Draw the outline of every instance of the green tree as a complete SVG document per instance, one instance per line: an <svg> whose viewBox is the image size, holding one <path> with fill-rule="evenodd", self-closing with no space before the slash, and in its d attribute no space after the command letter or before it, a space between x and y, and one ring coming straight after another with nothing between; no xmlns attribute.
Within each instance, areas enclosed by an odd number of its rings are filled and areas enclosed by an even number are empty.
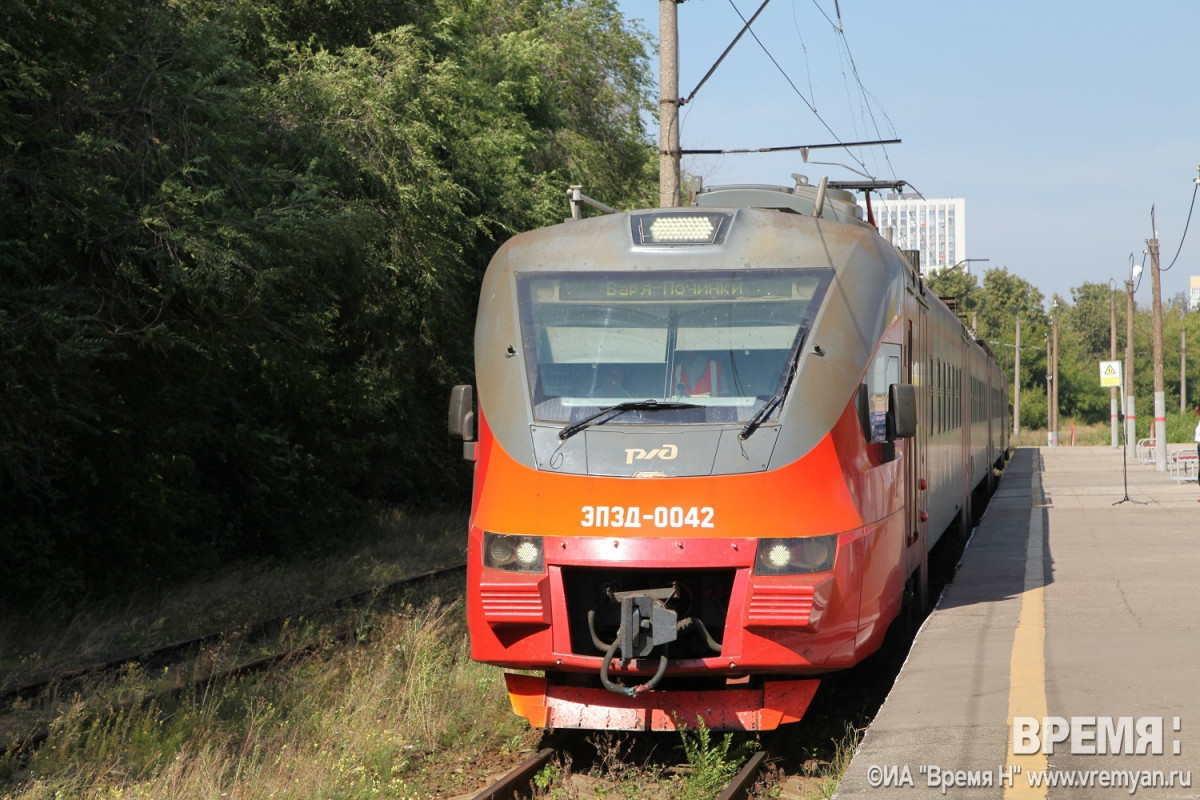
<svg viewBox="0 0 1200 800"><path fill-rule="evenodd" d="M965 319L970 320L972 312L977 312L980 307L982 293L976 276L964 270L952 269L943 269L934 274L925 281L928 289L947 302Z"/></svg>
<svg viewBox="0 0 1200 800"><path fill-rule="evenodd" d="M1081 355L1097 360L1108 360L1110 356L1111 320L1111 308L1118 298L1117 293L1106 284L1096 283L1085 283L1071 290L1072 303L1063 310L1061 317L1061 326L1067 330L1080 349Z"/></svg>
<svg viewBox="0 0 1200 800"><path fill-rule="evenodd" d="M354 0L307 2L88 0L65 5L15 1L0 8L0 197L6 212L0 220L0 375L7 407L0 424L0 592L10 597L49 583L77 592L185 572L237 554L278 552L321 542L335 523L373 503L433 502L462 496L460 458L443 431L447 385L471 378L470 334L479 279L491 253L512 232L551 223L565 215L564 189L577 182L616 205L644 204L655 153L644 132L646 37L626 25L610 2L453 2L373 5Z"/></svg>

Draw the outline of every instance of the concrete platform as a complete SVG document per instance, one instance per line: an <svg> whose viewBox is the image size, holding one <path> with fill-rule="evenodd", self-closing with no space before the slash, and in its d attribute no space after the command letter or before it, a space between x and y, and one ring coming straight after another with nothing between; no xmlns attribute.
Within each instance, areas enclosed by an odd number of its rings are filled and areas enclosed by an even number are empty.
<svg viewBox="0 0 1200 800"><path fill-rule="evenodd" d="M867 732L834 798L1111 798L1135 796L1159 800L1200 796L1200 485L1181 484L1130 457L1124 481L1121 451L1106 447L1018 449L965 553L960 569L920 631L896 684Z"/></svg>

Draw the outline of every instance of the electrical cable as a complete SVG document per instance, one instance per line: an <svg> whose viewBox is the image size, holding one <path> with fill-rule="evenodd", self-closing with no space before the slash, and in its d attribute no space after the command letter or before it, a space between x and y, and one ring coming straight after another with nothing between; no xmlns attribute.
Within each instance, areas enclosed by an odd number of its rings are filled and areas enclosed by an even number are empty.
<svg viewBox="0 0 1200 800"><path fill-rule="evenodd" d="M866 110L877 138L884 138L879 125L875 117L871 102L873 99L887 122L894 135L895 127L880 103L866 88L862 80L846 36L844 24L840 11L840 7L835 0L835 9L837 17L837 24L833 23L816 1L812 1L834 28L849 63L854 79L858 86L863 101L862 105ZM883 157L894 178L896 173L886 149L883 149Z"/></svg>
<svg viewBox="0 0 1200 800"><path fill-rule="evenodd" d="M1200 179L1194 183L1193 195L1184 231L1176 253L1169 266L1165 268L1160 269L1160 272L1165 272L1170 270L1174 265L1178 258L1187 235L1194 208L1198 190L1200 190Z"/></svg>
<svg viewBox="0 0 1200 800"><path fill-rule="evenodd" d="M771 0L764 0L761 5L748 22L742 17L744 26L705 74L697 85L687 97L679 101L680 106L690 103L700 89L708 80L762 12Z"/></svg>
<svg viewBox="0 0 1200 800"><path fill-rule="evenodd" d="M841 144L841 139L832 128L817 111L814 105L809 100L798 88L791 78L755 33L750 29L745 17L735 4L733 0L729 0L730 5L747 26L747 30L797 95L805 104L826 130ZM846 153L865 170L869 170L864 161L855 153L847 148Z"/></svg>
<svg viewBox="0 0 1200 800"><path fill-rule="evenodd" d="M792 13L793 25L804 56L805 70L808 77L808 83L809 93L813 100L816 105L816 100L815 89L812 83L812 71L808 56L807 46L796 14L796 4L793 0L792 7Z"/></svg>
<svg viewBox="0 0 1200 800"><path fill-rule="evenodd" d="M680 106L688 105L746 32L750 33L760 48L810 111L850 157L874 181L872 170L850 147L871 144L898 143L899 139L884 140L871 102L879 103L865 88L846 37L839 3L835 0L836 24L816 0L811 1L834 29L839 38L861 97L860 109L864 108L877 137L873 142L844 142L817 110L815 102L805 95L751 27L770 1L764 0L748 21L733 0L728 1L743 23L742 29L703 76L699 83L686 98L677 101ZM681 155L714 155L748 153L764 153L791 150L806 150L809 146L797 145L793 146L740 149L696 150L680 149ZM894 177L896 173L885 146L883 158ZM807 64L807 49L797 26L797 31ZM886 112L880 106L880 110L893 132L895 128ZM811 70L808 81L812 92ZM793 18L795 18L795 8L793 3Z"/></svg>

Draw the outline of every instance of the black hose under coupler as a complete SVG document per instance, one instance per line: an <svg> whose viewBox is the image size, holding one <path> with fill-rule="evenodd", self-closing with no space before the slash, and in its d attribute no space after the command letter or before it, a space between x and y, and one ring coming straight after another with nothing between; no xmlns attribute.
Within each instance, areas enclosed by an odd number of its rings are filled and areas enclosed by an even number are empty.
<svg viewBox="0 0 1200 800"><path fill-rule="evenodd" d="M602 663L600 675L602 685L608 690L618 694L633 697L652 689L661 681L667 669L668 659L664 651L660 656L660 662L656 674L643 684L631 687L624 686L613 681L609 678L609 666L614 658L621 638L619 632L615 640L609 647L606 652Z"/></svg>

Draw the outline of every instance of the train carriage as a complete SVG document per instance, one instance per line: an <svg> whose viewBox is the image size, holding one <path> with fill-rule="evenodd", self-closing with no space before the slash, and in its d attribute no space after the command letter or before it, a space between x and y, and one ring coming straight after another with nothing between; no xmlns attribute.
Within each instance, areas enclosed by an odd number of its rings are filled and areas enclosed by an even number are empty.
<svg viewBox="0 0 1200 800"><path fill-rule="evenodd" d="M969 524L972 499L987 491L1007 447L1005 384L993 357L923 284L912 264L861 218L851 194L801 182L795 188L729 187L702 191L693 207L633 211L577 220L515 236L494 256L483 281L475 337L477 408L472 387L455 388L449 422L476 466L468 544L467 608L473 658L515 671L505 674L513 708L538 727L667 730L701 720L711 729L767 730L801 718L823 673L852 666L878 649L891 622L925 602L928 553L945 527Z"/></svg>

